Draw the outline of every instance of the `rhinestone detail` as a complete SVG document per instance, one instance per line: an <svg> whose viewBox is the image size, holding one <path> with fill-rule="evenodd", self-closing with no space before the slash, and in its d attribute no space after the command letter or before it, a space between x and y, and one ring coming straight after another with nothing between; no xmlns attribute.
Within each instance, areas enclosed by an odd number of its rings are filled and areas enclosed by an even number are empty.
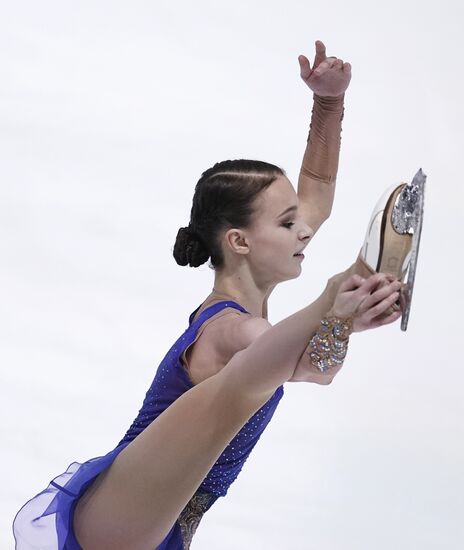
<svg viewBox="0 0 464 550"><path fill-rule="evenodd" d="M392 225L396 232L400 234L413 234L418 225L420 213L420 198L423 191L423 187L425 179L420 169L416 175L410 183L406 183L401 191L396 198L394 207L392 211Z"/></svg>
<svg viewBox="0 0 464 550"><path fill-rule="evenodd" d="M319 328L310 341L309 346L309 351L306 351L310 358L312 364L318 368L323 373L331 368L343 364L347 352L349 336L352 331L352 318L340 319L336 317L326 317L321 320Z"/></svg>
<svg viewBox="0 0 464 550"><path fill-rule="evenodd" d="M183 550L189 550L193 536L204 514L214 502L218 498L214 495L197 491L187 504L181 513L177 521L178 521L181 530L183 545Z"/></svg>

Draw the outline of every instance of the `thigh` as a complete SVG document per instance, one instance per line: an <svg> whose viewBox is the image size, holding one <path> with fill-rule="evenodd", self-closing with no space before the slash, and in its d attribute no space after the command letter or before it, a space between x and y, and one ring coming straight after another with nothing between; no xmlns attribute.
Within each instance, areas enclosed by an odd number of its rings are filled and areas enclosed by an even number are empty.
<svg viewBox="0 0 464 550"><path fill-rule="evenodd" d="M219 373L198 384L179 398L156 419L121 452L110 467L98 477L95 483L82 497L75 510L74 527L76 537L85 550L121 549L152 550L160 543L170 530L183 509L227 445L245 423L265 402L270 396L262 396L259 400L241 399L242 391L232 383L228 374L232 370L225 368ZM228 362L240 361L240 351Z"/></svg>

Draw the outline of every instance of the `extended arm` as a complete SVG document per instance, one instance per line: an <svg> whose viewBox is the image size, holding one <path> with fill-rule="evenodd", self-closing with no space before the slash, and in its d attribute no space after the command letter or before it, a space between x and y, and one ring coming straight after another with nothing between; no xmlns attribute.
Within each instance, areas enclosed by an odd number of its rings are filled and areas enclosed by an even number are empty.
<svg viewBox="0 0 464 550"><path fill-rule="evenodd" d="M388 275L377 273L365 279L354 274L340 284L337 275L334 283L330 280L325 290L316 301L273 326L261 317L254 317L240 324L242 345L240 351L236 353L223 369L227 374L228 383L235 384L244 398L268 398L278 386L296 376L301 380L322 384L329 384L341 365L323 372L313 364L307 352L310 341L316 333L323 318L327 316L342 319L352 318L352 331L357 332L390 323L398 319L401 312L396 312L382 319L382 315L398 297L401 283L396 280L384 285L388 280Z"/></svg>
<svg viewBox="0 0 464 550"><path fill-rule="evenodd" d="M366 279L356 273L357 264L356 262L345 271L336 275L330 279L324 292L318 300L325 306L331 304L325 314L325 320L332 317L335 311L343 311L342 303L350 293L340 294L342 289L346 290L349 286L349 281L357 277L366 284L370 282L367 293L361 301L353 318L356 328L356 332L370 328L375 328L395 321L401 316L401 311L392 311L391 306L399 296L401 282L391 275L379 273L372 275L368 275ZM343 365L343 361L333 367L321 369L321 364L312 358L315 350L326 365L328 358L343 359L346 352L347 342L344 334L338 335L334 338L326 334L327 326L319 326L316 332L316 338L312 337L300 359L292 376L288 381L299 382L315 382L321 384L330 384L333 379ZM342 322L331 326L338 330L346 323ZM314 374L314 364L318 364L319 374ZM321 343L321 339L326 339L326 351ZM345 315L334 314L338 317L345 317ZM318 353L321 348L323 353Z"/></svg>
<svg viewBox="0 0 464 550"><path fill-rule="evenodd" d="M313 104L312 115L307 143L299 176L297 193L299 198L300 212L305 222L316 232L323 222L330 216L334 198L336 180L338 168L345 93L351 79L351 65L335 57L327 57L325 46L321 41L316 41L316 54L312 69L309 60L303 55L299 55L300 75L304 82L313 92Z"/></svg>

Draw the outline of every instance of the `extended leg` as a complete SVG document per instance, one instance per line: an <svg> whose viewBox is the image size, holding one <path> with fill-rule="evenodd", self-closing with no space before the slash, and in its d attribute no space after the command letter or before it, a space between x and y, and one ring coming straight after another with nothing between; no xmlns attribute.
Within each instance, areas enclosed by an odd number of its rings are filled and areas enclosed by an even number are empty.
<svg viewBox="0 0 464 550"><path fill-rule="evenodd" d="M258 399L243 399L235 381L231 381L228 373L242 366L238 352L221 372L196 386L180 397L123 450L112 465L80 499L74 514L74 530L79 543L87 550L128 550L151 550L162 541L183 509L226 446L246 422L273 394L263 395Z"/></svg>

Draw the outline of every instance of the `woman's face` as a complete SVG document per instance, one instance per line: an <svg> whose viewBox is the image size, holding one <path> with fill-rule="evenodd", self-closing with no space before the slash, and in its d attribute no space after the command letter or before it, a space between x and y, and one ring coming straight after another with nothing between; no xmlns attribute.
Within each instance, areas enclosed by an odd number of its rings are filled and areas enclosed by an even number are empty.
<svg viewBox="0 0 464 550"><path fill-rule="evenodd" d="M298 210L298 197L290 181L284 176L279 176L256 200L257 209L252 227L242 231L248 246L248 260L254 279L266 284L273 284L298 277L301 272L303 259L294 255L307 246L309 240L313 234L311 228L300 218Z"/></svg>

